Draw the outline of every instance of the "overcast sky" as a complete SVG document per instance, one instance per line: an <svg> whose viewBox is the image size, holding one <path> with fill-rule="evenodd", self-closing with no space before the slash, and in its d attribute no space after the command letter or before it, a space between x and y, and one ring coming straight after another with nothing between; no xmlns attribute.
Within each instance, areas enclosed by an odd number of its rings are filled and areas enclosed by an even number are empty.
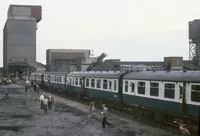
<svg viewBox="0 0 200 136"><path fill-rule="evenodd" d="M182 56L187 60L189 55L188 34L188 22L192 20L200 17L200 0L6 0L2 0L0 6L0 28L2 32L0 34L0 67L3 63L3 29L7 16L7 11L10 4L27 4L42 5L43 12L42 13L43 19L38 23L37 38L37 61L45 63L46 59L45 57L46 49L53 48L90 49L94 51L94 55L97 56L104 52L109 56L106 58L119 58L123 60L142 61L148 61L163 60L163 56Z"/></svg>

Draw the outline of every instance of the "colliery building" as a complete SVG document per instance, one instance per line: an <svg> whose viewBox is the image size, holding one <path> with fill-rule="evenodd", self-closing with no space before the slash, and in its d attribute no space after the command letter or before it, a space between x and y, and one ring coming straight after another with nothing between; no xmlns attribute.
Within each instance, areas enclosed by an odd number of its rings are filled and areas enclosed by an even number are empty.
<svg viewBox="0 0 200 136"><path fill-rule="evenodd" d="M42 12L41 6L23 5L10 5L7 14L7 19L4 27L3 34L3 65L6 76L8 76L10 72L10 75L18 73L22 74L27 73L33 69L36 65L36 36L37 24L42 18L41 10Z"/></svg>
<svg viewBox="0 0 200 136"><path fill-rule="evenodd" d="M64 72L79 71L83 71L87 69L93 62L97 61L98 57L91 57L91 52L90 50L74 49L50 49L46 50L46 61L47 71L60 71Z"/></svg>
<svg viewBox="0 0 200 136"><path fill-rule="evenodd" d="M183 60L183 57L164 57L164 60L162 61L119 61L113 62L113 64L116 68L116 65L120 66L120 70L153 70L157 71L170 70L174 71L177 70L184 70L182 69L189 70L199 70L197 69L199 68L192 64L192 62L187 60Z"/></svg>

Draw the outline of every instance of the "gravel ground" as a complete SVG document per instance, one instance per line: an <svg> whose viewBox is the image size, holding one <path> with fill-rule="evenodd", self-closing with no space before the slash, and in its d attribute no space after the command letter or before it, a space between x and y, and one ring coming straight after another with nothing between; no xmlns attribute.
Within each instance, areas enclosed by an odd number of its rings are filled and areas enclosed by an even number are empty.
<svg viewBox="0 0 200 136"><path fill-rule="evenodd" d="M121 117L113 113L109 113L108 121L112 123L113 127L102 129L101 121L102 117L99 109L95 109L95 114L91 117L88 116L89 107L86 105L56 96L54 96L55 102L52 111L50 111L46 114L40 108L39 98L36 94L31 88L29 92L24 92L24 87L17 85L10 85L6 87L12 88L9 92L9 96L8 99L4 99L4 92L5 86L0 86L0 136L177 136L177 134L173 133L168 130L164 130L160 128L153 127L144 123Z"/></svg>

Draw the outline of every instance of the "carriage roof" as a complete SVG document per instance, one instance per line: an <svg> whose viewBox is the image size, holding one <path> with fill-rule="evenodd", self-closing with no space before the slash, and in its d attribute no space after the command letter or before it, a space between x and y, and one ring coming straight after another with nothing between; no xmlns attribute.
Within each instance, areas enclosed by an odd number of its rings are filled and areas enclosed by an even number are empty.
<svg viewBox="0 0 200 136"><path fill-rule="evenodd" d="M109 79L115 78L113 79L119 78L119 76L123 73L125 72L119 71L88 71L90 72L84 71L85 72L81 71L83 72L72 72L67 75L69 77L82 77L97 78L111 78Z"/></svg>
<svg viewBox="0 0 200 136"><path fill-rule="evenodd" d="M60 76L64 76L68 73L66 72L45 72L42 74L47 75L51 75Z"/></svg>
<svg viewBox="0 0 200 136"><path fill-rule="evenodd" d="M163 81L180 82L200 82L200 71L184 71L186 72L182 71L155 71L157 72L151 71L144 71L138 72L134 71L136 72L131 72L126 74L123 78L125 79L142 80L159 81Z"/></svg>

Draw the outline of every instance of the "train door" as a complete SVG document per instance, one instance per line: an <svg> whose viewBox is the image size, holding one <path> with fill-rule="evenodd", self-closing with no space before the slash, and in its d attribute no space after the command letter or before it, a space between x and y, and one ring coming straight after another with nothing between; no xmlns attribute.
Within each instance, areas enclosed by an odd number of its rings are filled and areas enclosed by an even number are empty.
<svg viewBox="0 0 200 136"><path fill-rule="evenodd" d="M47 79L48 86L50 86L50 74L49 76L48 74Z"/></svg>
<svg viewBox="0 0 200 136"><path fill-rule="evenodd" d="M44 84L44 75L42 73L41 78L41 84Z"/></svg>
<svg viewBox="0 0 200 136"><path fill-rule="evenodd" d="M81 77L83 78L80 78L81 90L84 95L86 93L85 84L85 77Z"/></svg>
<svg viewBox="0 0 200 136"><path fill-rule="evenodd" d="M186 83L185 82L183 83L179 83L179 100L181 101L182 105L181 110L182 108L182 113L185 114L186 110L186 106L185 102L186 104L185 99L185 93L186 87Z"/></svg>

